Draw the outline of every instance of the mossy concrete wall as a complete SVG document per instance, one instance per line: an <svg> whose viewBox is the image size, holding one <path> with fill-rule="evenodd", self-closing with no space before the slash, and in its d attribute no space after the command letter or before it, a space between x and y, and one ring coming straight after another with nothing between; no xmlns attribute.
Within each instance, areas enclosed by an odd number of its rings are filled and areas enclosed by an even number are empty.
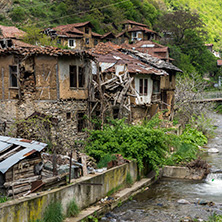
<svg viewBox="0 0 222 222"><path fill-rule="evenodd" d="M131 161L130 163L119 166L106 171L104 173L93 175L89 175L72 181L72 183L66 186L49 191L42 192L33 194L29 197L25 197L0 204L0 222L27 222L34 221L38 219L41 219L46 208L51 202L60 201L63 207L64 212L66 214L67 206L72 199L75 198L76 202L80 209L83 209L96 202L107 195L107 193L117 188L125 186L126 182L127 173L130 173L133 181L136 181L137 177L138 177L137 164Z"/></svg>

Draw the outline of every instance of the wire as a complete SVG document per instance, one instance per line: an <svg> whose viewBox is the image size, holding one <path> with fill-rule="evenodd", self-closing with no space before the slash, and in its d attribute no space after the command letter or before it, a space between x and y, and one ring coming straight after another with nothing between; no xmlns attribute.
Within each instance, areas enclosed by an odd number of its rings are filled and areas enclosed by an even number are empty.
<svg viewBox="0 0 222 222"><path fill-rule="evenodd" d="M70 17L74 15L77 15L87 13L100 9L108 8L108 7L121 4L125 2L129 2L131 0L124 0L116 3L114 3L100 7L91 9L89 10L79 12L66 15L65 16L55 17L53 19L43 20L45 21L34 22L29 26L31 26L43 23L50 22L55 21L53 20L60 19Z"/></svg>

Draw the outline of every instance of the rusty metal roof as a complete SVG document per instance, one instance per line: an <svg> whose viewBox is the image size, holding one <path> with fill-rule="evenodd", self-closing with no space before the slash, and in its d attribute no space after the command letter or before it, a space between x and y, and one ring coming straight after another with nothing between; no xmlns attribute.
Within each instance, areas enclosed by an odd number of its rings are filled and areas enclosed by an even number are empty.
<svg viewBox="0 0 222 222"><path fill-rule="evenodd" d="M4 136L0 136L0 172L4 173L11 167L17 163L21 160L34 153L42 151L47 145L47 144L35 141L26 140L26 139L8 137Z"/></svg>

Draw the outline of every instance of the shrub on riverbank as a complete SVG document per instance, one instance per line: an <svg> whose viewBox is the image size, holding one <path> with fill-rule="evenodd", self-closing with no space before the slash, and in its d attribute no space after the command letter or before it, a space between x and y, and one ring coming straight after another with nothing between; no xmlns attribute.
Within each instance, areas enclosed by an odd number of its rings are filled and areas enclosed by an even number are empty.
<svg viewBox="0 0 222 222"><path fill-rule="evenodd" d="M171 165L180 163L181 162L187 162L197 158L198 146L201 146L207 142L207 138L200 132L190 127L186 128L181 136L175 135L171 129L161 128L161 121L156 115L152 120L141 125L129 125L124 123L124 120L111 120L108 124L104 125L103 131L99 130L95 130L89 131L89 137L85 148L87 153L91 156L95 158L98 162L109 154L113 154L117 153L122 154L125 158L137 160L139 168L142 169L144 164L148 164L151 169L158 171L159 167L167 163L167 161L172 163ZM172 146L175 152L172 156L169 151Z"/></svg>

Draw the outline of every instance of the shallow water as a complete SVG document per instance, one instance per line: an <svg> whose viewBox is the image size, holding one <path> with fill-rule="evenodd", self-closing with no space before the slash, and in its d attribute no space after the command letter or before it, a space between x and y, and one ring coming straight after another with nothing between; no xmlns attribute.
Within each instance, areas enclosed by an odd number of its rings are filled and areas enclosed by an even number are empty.
<svg viewBox="0 0 222 222"><path fill-rule="evenodd" d="M209 216L215 212L222 215L222 136L222 115L215 114L211 114L211 118L213 118L217 127L216 132L216 137L210 140L207 147L212 148L216 148L221 152L214 154L205 153L203 157L212 167L211 172L205 180L201 181L192 181L176 180L162 179L150 187L145 191L135 196L132 200L125 203L120 207L116 208L105 216L101 221L112 222L124 222L133 221L137 222L139 221L143 222L147 221L152 222L161 222L159 221L168 222L176 222L187 218L207 220ZM177 201L181 199L184 199L190 202L190 204L181 204ZM214 205L209 207L213 203Z"/></svg>

